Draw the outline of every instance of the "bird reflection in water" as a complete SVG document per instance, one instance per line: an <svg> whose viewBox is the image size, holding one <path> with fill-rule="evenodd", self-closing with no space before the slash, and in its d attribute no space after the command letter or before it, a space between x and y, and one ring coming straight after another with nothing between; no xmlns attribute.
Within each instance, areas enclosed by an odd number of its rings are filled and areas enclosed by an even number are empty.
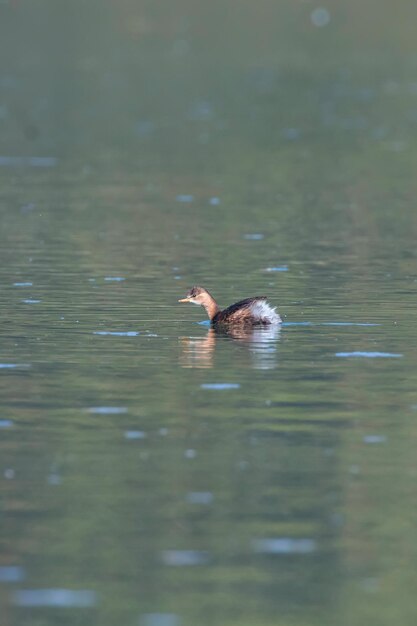
<svg viewBox="0 0 417 626"><path fill-rule="evenodd" d="M280 335L281 325L272 325L268 326L244 327L209 328L205 337L182 337L182 351L180 359L181 366L185 368L212 368L216 342L230 339L246 348L252 358L252 369L274 369L277 364L277 345Z"/></svg>

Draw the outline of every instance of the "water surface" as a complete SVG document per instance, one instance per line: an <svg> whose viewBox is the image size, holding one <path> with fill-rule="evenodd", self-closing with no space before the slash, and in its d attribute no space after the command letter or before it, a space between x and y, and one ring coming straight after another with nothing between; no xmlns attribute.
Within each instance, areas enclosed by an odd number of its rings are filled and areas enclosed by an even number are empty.
<svg viewBox="0 0 417 626"><path fill-rule="evenodd" d="M0 163L0 342L0 485L1 503L0 598L3 624L54 625L226 626L415 624L414 500L417 403L416 320L416 92L415 37L407 29L416 8L404 0L400 5L410 16L384 8L377 29L370 7L318 9L266 2L263 14L247 5L232 16L223 2L186 9L176 1L171 12L123 3L90 3L101 15L83 8L83 21L69 8L44 7L13 3L0 9L8 29L0 44L11 65L0 73L4 138ZM252 295L267 295L285 321L277 328L217 332L207 325L203 309L177 303L194 283L206 286L223 306ZM7 33L22 37L18 51Z"/></svg>

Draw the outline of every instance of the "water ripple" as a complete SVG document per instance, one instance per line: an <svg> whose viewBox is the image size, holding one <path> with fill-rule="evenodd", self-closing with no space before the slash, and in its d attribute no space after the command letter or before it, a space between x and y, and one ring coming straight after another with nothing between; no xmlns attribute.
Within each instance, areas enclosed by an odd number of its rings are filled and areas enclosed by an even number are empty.
<svg viewBox="0 0 417 626"><path fill-rule="evenodd" d="M204 505L208 505L212 504L214 497L211 492L190 492L186 494L185 501L190 504Z"/></svg>
<svg viewBox="0 0 417 626"><path fill-rule="evenodd" d="M97 603L97 597L95 591L85 590L77 590L53 588L35 589L18 590L13 593L13 604L23 607L41 607L45 606L54 607L71 607L86 608L95 606Z"/></svg>
<svg viewBox="0 0 417 626"><path fill-rule="evenodd" d="M0 419L0 429L7 428L9 428L13 426L13 421L8 419Z"/></svg>
<svg viewBox="0 0 417 626"><path fill-rule="evenodd" d="M352 352L339 352L334 355L337 357L348 358L352 357L369 358L402 358L403 354L392 353L378 352L354 351Z"/></svg>
<svg viewBox="0 0 417 626"><path fill-rule="evenodd" d="M161 553L161 557L164 564L170 566L190 566L203 565L209 562L209 553L205 551L189 550L166 550Z"/></svg>
<svg viewBox="0 0 417 626"><path fill-rule="evenodd" d="M180 626L181 621L178 615L171 613L150 613L146 614L143 614L140 619L140 626Z"/></svg>
<svg viewBox="0 0 417 626"><path fill-rule="evenodd" d="M380 435L374 434L372 435L365 435L363 438L363 442L367 444L375 444L386 443L388 438L384 435Z"/></svg>
<svg viewBox="0 0 417 626"><path fill-rule="evenodd" d="M124 437L129 440L141 440L145 439L148 435L143 431L139 431L132 430L128 431L124 431Z"/></svg>
<svg viewBox="0 0 417 626"><path fill-rule="evenodd" d="M30 157L22 156L0 156L0 166L4 166L19 167L23 166L36 167L43 167L47 168L56 166L58 162L58 159L54 157L44 157L34 156Z"/></svg>
<svg viewBox="0 0 417 626"><path fill-rule="evenodd" d="M352 326L365 327L371 327L378 326L382 325L378 323L346 322L317 322L303 321L301 322L283 322L281 326L335 326L348 327Z"/></svg>
<svg viewBox="0 0 417 626"><path fill-rule="evenodd" d="M189 203L193 202L194 198L194 196L190 194L178 194L176 197L176 201L178 202L185 203Z"/></svg>
<svg viewBox="0 0 417 626"><path fill-rule="evenodd" d="M221 390L232 389L236 389L240 388L240 384L230 383L205 383L207 384L202 384L201 383L200 388L208 390Z"/></svg>
<svg viewBox="0 0 417 626"><path fill-rule="evenodd" d="M18 566L0 566L0 582L18 582L24 579L26 575L25 571L22 567Z"/></svg>
<svg viewBox="0 0 417 626"><path fill-rule="evenodd" d="M86 409L87 412L93 414L124 414L128 412L128 409L125 407L117 407L103 406L99 406L97 407L93 407Z"/></svg>
<svg viewBox="0 0 417 626"><path fill-rule="evenodd" d="M270 554L306 554L314 552L316 549L316 543L314 539L306 538L294 538L281 537L277 538L268 538L254 539L252 542L252 547L255 552Z"/></svg>
<svg viewBox="0 0 417 626"><path fill-rule="evenodd" d="M138 331L94 331L93 333L94 335L107 336L123 336L130 337L137 336L141 333Z"/></svg>

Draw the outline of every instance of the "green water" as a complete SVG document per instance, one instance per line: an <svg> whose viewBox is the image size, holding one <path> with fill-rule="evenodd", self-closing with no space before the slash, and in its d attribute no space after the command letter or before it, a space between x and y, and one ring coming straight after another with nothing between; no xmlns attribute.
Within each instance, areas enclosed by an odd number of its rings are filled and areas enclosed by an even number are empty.
<svg viewBox="0 0 417 626"><path fill-rule="evenodd" d="M20 1L0 4L0 126L0 587L1 625L286 626L415 624L417 384L416 322L417 152L417 56L414 2L380 3L376 21L372 2L333 3L323 13L310 3L241 2L240 10L221 0L208 3L89 2L64 4ZM250 295L266 295L283 317L282 328L218 334L204 324L205 310L177 303L193 284L203 284L225 306Z"/></svg>

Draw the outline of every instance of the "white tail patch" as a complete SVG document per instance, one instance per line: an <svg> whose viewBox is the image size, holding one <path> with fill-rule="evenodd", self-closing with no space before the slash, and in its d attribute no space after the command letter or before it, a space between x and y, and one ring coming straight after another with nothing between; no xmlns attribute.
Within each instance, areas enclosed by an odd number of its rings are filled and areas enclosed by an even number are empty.
<svg viewBox="0 0 417 626"><path fill-rule="evenodd" d="M253 315L256 320L261 323L277 324L282 322L281 318L277 312L276 313L275 307L271 307L266 301L262 300L258 300L251 303L250 308Z"/></svg>

